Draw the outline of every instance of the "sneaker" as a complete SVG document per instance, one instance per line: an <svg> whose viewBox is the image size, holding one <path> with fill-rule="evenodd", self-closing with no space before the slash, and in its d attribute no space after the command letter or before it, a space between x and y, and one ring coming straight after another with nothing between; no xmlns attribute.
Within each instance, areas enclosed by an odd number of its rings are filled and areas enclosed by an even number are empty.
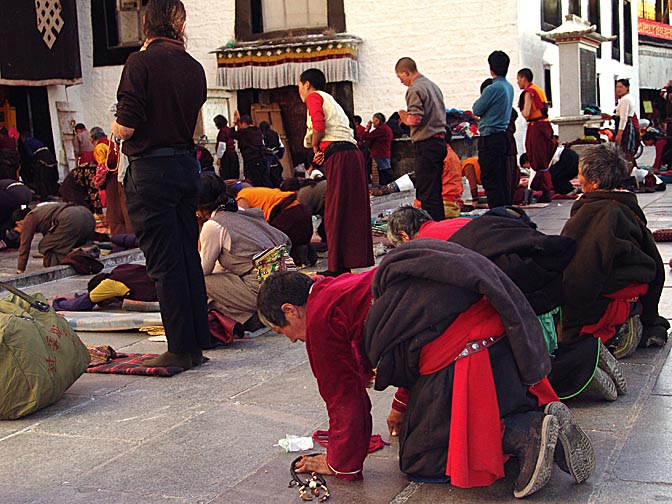
<svg viewBox="0 0 672 504"><path fill-rule="evenodd" d="M595 371L594 375L587 388L587 389L595 393L607 401L615 401L617 398L617 389L612 379L607 374L607 373L598 367Z"/></svg>
<svg viewBox="0 0 672 504"><path fill-rule="evenodd" d="M616 359L621 359L631 356L637 348L641 340L642 334L642 326L639 315L633 315L620 327L617 333L609 342L608 347Z"/></svg>
<svg viewBox="0 0 672 504"><path fill-rule="evenodd" d="M554 459L554 451L558 439L559 423L556 417L538 412L526 412L528 413L508 415L504 418L505 428L502 444L503 452L514 455L517 459L519 466L519 473L514 483L514 498L523 498L533 494L547 484L551 476Z"/></svg>
<svg viewBox="0 0 672 504"><path fill-rule="evenodd" d="M552 415L556 417L559 423L558 442L555 449L554 460L560 469L572 475L578 484L588 479L595 470L595 454L590 440L586 434L574 421L569 408L561 402L553 402L545 405L544 412L548 415Z"/></svg>
<svg viewBox="0 0 672 504"><path fill-rule="evenodd" d="M600 341L600 350L598 362L598 368L605 372L614 383L618 395L624 395L627 391L627 382L620 364L607 348Z"/></svg>

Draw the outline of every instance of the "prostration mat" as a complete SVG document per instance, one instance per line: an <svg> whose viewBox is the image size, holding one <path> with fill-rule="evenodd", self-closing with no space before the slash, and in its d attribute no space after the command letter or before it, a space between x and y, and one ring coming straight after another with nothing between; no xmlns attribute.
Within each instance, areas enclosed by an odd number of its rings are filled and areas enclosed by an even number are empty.
<svg viewBox="0 0 672 504"><path fill-rule="evenodd" d="M163 325L160 313L154 312L101 311L94 310L95 311L83 312L65 311L59 312L70 324L76 331L89 332L122 331L135 330L145 326L154 326Z"/></svg>
<svg viewBox="0 0 672 504"><path fill-rule="evenodd" d="M141 365L143 361L157 356L159 354L142 354L138 353L126 354L121 354L117 353L117 358L111 360L110 362L87 368L86 373L93 373L122 374L167 377L171 377L184 371L184 369L179 367L145 367ZM209 360L205 356L203 362Z"/></svg>

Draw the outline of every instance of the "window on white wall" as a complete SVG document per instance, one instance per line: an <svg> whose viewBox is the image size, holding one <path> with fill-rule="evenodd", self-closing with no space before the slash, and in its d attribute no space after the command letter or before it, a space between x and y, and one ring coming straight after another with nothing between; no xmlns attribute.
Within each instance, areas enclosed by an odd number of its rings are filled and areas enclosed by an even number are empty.
<svg viewBox="0 0 672 504"><path fill-rule="evenodd" d="M542 29L547 31L553 29L561 24L561 4L560 0L542 0L541 5L541 20Z"/></svg>
<svg viewBox="0 0 672 504"><path fill-rule="evenodd" d="M592 24L596 25L597 29L597 32L601 32L600 0L588 0L588 21Z"/></svg>
<svg viewBox="0 0 672 504"><path fill-rule="evenodd" d="M601 24L600 0L588 0L588 20L591 24L595 25L598 33L602 33ZM602 54L601 52L602 48L600 45L597 50L597 57L600 58Z"/></svg>
<svg viewBox="0 0 672 504"><path fill-rule="evenodd" d="M264 32L288 30L299 28L307 28L326 27L328 24L328 17L327 0L261 0L261 6Z"/></svg>
<svg viewBox="0 0 672 504"><path fill-rule="evenodd" d="M624 60L624 64L633 65L633 31L632 6L629 0L625 0L624 6L623 25Z"/></svg>
<svg viewBox="0 0 672 504"><path fill-rule="evenodd" d="M569 0L568 11L569 14L574 14L578 16L581 16L581 0Z"/></svg>
<svg viewBox="0 0 672 504"><path fill-rule="evenodd" d="M611 42L612 46L612 59L619 60L620 62L620 39L621 41L620 32L620 10L621 0L612 0L612 27L611 34L617 36L617 39ZM627 25L626 28L627 31Z"/></svg>
<svg viewBox="0 0 672 504"><path fill-rule="evenodd" d="M550 67L544 67L544 91L546 95L548 104L549 107L553 107L552 85L551 82L551 71Z"/></svg>
<svg viewBox="0 0 672 504"><path fill-rule="evenodd" d="M309 34L320 34L327 28L337 33L342 33L346 31L344 0L234 0L235 6L235 40L245 41L258 40L286 37L298 37Z"/></svg>
<svg viewBox="0 0 672 504"><path fill-rule="evenodd" d="M137 45L142 42L143 38L142 31L142 18L147 0L118 0L116 7L117 29L117 43L119 46L130 45Z"/></svg>
<svg viewBox="0 0 672 504"><path fill-rule="evenodd" d="M128 55L141 47L143 41L142 24L142 19L148 0L92 0L91 9L93 36L93 54L94 66L120 65L124 64Z"/></svg>

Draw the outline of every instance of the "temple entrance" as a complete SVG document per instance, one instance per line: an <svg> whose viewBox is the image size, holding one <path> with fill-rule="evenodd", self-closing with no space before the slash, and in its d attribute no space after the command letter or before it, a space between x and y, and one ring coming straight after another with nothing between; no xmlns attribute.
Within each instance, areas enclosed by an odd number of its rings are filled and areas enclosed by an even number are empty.
<svg viewBox="0 0 672 504"><path fill-rule="evenodd" d="M15 127L19 132L28 131L36 138L40 140L54 152L54 145L47 91L45 86L34 87L30 86L0 86L0 110L1 114L0 123L6 127Z"/></svg>
<svg viewBox="0 0 672 504"><path fill-rule="evenodd" d="M297 86L286 86L279 88L267 90L248 89L237 92L238 109L241 115L246 114L252 115L252 104L259 103L268 105L273 104L279 104L286 141L283 137L286 148L290 153L293 166L306 162L311 153L302 146L306 130L306 108L299 96ZM327 83L327 90L345 110L347 114L352 114L353 106L352 82Z"/></svg>

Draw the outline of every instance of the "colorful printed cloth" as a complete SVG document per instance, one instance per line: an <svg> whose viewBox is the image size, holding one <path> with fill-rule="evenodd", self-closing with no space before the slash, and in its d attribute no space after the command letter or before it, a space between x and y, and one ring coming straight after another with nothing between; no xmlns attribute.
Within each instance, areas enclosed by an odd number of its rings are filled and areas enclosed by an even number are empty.
<svg viewBox="0 0 672 504"><path fill-rule="evenodd" d="M105 364L118 357L118 355L112 347L108 346L87 346L90 356L90 363L88 367L93 367Z"/></svg>
<svg viewBox="0 0 672 504"><path fill-rule="evenodd" d="M260 284L264 282L270 275L277 271L297 271L295 263L289 254L289 251L285 245L280 245L267 250L262 253L257 255L253 258L253 262L257 270L258 279Z"/></svg>
<svg viewBox="0 0 672 504"><path fill-rule="evenodd" d="M185 369L178 367L145 367L140 364L145 360L157 357L158 354L136 354L117 354L117 358L112 359L110 362L88 368L85 372L92 373L123 374L168 377L181 373ZM203 362L209 360L204 357Z"/></svg>

